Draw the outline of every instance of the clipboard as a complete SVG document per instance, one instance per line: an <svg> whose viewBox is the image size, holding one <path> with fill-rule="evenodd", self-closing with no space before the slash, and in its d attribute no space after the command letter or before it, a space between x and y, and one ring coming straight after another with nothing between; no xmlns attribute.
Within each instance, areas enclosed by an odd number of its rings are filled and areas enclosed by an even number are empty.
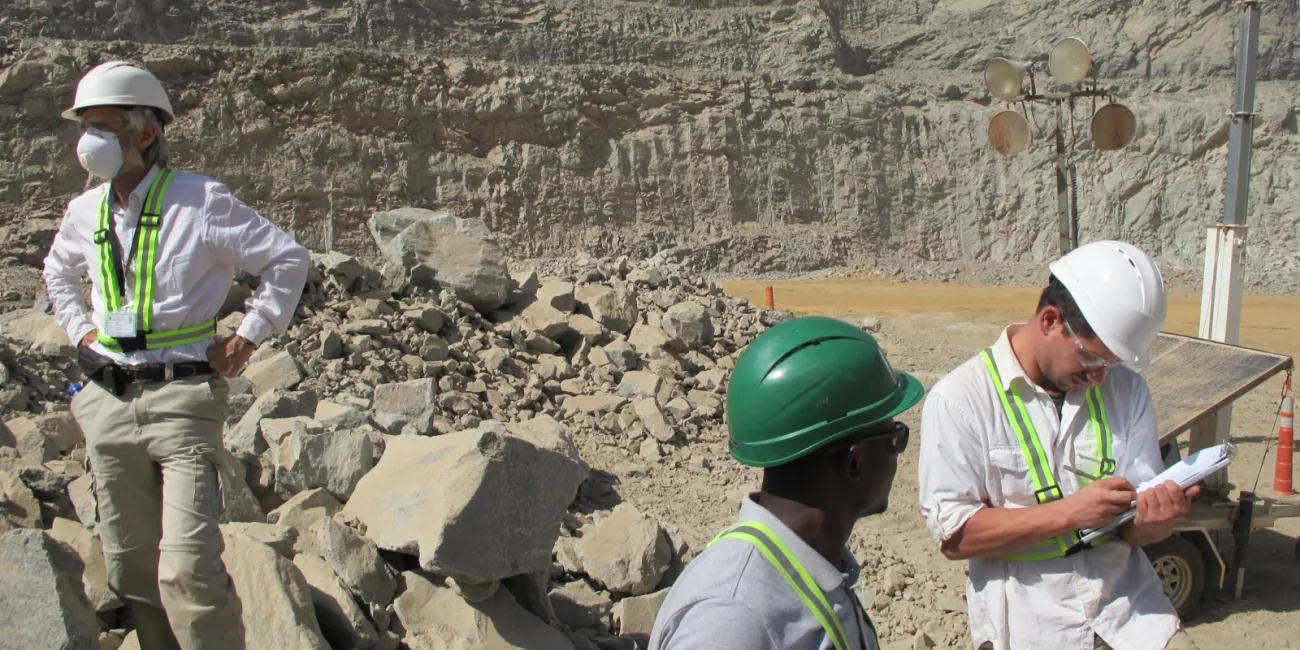
<svg viewBox="0 0 1300 650"><path fill-rule="evenodd" d="M1136 489L1139 493L1172 480L1185 490L1195 485L1230 464L1233 448L1230 442L1203 449L1188 456L1151 479L1140 484ZM1101 527L1079 531L1082 544L1086 545L1135 518L1137 514L1136 501L1134 501L1129 510L1115 517Z"/></svg>

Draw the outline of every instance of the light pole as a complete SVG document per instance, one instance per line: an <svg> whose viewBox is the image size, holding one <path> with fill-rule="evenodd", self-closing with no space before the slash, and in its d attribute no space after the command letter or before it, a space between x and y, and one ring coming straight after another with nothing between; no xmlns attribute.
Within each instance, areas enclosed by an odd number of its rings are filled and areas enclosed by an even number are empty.
<svg viewBox="0 0 1300 650"><path fill-rule="evenodd" d="M989 141L995 150L1007 157L1015 156L1026 148L1033 138L1026 103L1040 102L1052 105L1055 119L1053 137L1056 155L1056 175L1059 243L1063 255L1078 246L1078 217L1077 180L1072 156L1075 133L1070 122L1070 145L1067 150L1062 114L1063 109L1073 112L1075 100L1085 98L1106 98L1107 103L1095 111L1091 120L1091 137L1100 150L1122 150L1132 139L1136 130L1136 120L1131 110L1113 101L1112 90L1099 88L1096 79L1086 84L1093 67L1091 53L1080 39L1069 37L1056 43L1048 58L1049 72L1054 80L1073 88L1062 92L1038 92L1031 62L999 57L990 60L985 69L985 80L991 95L1001 101L1019 105L1020 111L1002 109L992 118L988 131Z"/></svg>

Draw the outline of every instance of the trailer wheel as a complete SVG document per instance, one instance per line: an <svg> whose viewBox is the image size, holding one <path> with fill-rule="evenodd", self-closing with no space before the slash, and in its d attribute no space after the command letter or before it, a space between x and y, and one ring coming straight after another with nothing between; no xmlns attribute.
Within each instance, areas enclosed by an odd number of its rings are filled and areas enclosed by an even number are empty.
<svg viewBox="0 0 1300 650"><path fill-rule="evenodd" d="M1170 600L1180 617L1185 617L1195 610L1203 596L1206 574L1204 557L1195 544L1180 535L1175 534L1163 541L1144 548L1146 554L1160 579L1165 596Z"/></svg>

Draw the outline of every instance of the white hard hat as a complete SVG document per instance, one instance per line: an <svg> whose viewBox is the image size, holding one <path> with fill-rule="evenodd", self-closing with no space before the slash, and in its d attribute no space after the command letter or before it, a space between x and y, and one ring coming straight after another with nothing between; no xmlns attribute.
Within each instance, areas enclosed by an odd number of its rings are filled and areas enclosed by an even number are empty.
<svg viewBox="0 0 1300 650"><path fill-rule="evenodd" d="M1167 310L1166 288L1161 272L1152 258L1132 244L1119 241L1099 241L1086 244L1070 252L1050 265L1050 271L1070 293L1088 324L1106 347L1123 361L1142 369L1149 364L1148 351L1164 322Z"/></svg>
<svg viewBox="0 0 1300 650"><path fill-rule="evenodd" d="M163 124L169 124L175 116L163 86L153 74L142 67L124 61L113 61L98 65L87 73L78 84L73 107L61 114L66 119L79 120L79 110L95 106L144 106L160 110Z"/></svg>

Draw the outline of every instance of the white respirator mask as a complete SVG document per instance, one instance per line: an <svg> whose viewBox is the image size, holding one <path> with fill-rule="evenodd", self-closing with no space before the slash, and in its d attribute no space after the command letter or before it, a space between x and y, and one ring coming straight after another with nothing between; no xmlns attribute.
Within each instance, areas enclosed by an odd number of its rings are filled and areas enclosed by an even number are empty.
<svg viewBox="0 0 1300 650"><path fill-rule="evenodd" d="M112 180L122 168L124 161L121 145L114 134L90 127L81 137L77 146L77 157L82 167L92 175L107 180Z"/></svg>

